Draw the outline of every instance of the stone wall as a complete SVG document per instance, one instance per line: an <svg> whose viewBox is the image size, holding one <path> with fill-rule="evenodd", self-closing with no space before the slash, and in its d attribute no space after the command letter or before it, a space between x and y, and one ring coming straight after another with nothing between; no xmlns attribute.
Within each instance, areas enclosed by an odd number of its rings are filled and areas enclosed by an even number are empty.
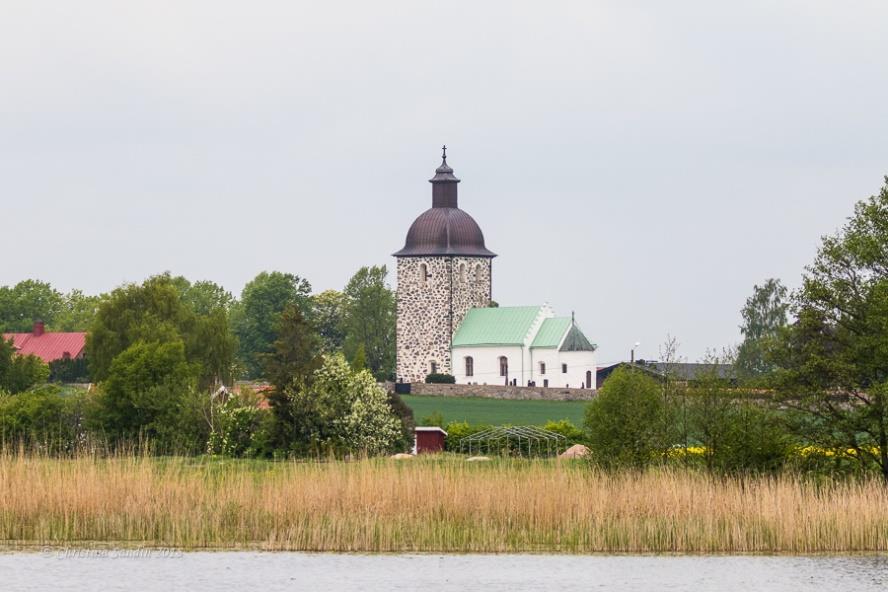
<svg viewBox="0 0 888 592"><path fill-rule="evenodd" d="M518 387L490 385L465 385L413 383L410 390L412 395L463 397L476 397L515 400L550 400L557 401L590 400L595 397L597 391L593 389L526 387ZM394 385L390 383L385 386L393 391Z"/></svg>
<svg viewBox="0 0 888 592"><path fill-rule="evenodd" d="M399 257L397 263L397 353L396 374L399 379L408 382L422 382L431 371L432 361L436 364L438 373L452 374L450 346L452 335L470 308L486 306L490 303L491 270L490 259L459 257ZM425 278L421 267L425 266Z"/></svg>

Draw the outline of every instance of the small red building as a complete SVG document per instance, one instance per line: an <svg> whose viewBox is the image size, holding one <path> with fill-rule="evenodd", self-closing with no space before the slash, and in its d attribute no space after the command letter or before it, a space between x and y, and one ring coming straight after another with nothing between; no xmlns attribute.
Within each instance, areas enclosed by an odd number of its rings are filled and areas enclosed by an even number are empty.
<svg viewBox="0 0 888 592"><path fill-rule="evenodd" d="M429 427L424 426L415 428L415 450L416 454L427 453L436 453L443 452L447 433L446 431L439 427Z"/></svg>

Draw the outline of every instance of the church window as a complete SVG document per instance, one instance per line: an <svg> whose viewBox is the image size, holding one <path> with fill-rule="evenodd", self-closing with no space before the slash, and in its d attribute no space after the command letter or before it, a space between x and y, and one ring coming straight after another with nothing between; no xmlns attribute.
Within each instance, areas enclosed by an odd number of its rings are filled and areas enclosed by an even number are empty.
<svg viewBox="0 0 888 592"><path fill-rule="evenodd" d="M545 362L540 362L539 365L540 369L539 373L542 375L545 375L546 373L546 366Z"/></svg>
<svg viewBox="0 0 888 592"><path fill-rule="evenodd" d="M504 356L499 357L500 377L508 377L508 359Z"/></svg>
<svg viewBox="0 0 888 592"><path fill-rule="evenodd" d="M466 265L464 264L460 264L459 269L459 280L462 284L466 282Z"/></svg>
<svg viewBox="0 0 888 592"><path fill-rule="evenodd" d="M420 285L426 286L428 275L428 269L426 263L421 263L419 266L419 277Z"/></svg>
<svg viewBox="0 0 888 592"><path fill-rule="evenodd" d="M435 361L431 361L430 364L430 373L433 374L437 374L437 364Z"/></svg>
<svg viewBox="0 0 888 592"><path fill-rule="evenodd" d="M562 364L562 373L568 373L567 364Z"/></svg>
<svg viewBox="0 0 888 592"><path fill-rule="evenodd" d="M544 387L548 389L549 383L548 379L544 379L543 384Z"/></svg>
<svg viewBox="0 0 888 592"><path fill-rule="evenodd" d="M473 376L473 359L470 355L465 358L465 376Z"/></svg>
<svg viewBox="0 0 888 592"><path fill-rule="evenodd" d="M482 268L481 264L477 264L475 268L475 272L474 277L475 281L480 283L482 280Z"/></svg>

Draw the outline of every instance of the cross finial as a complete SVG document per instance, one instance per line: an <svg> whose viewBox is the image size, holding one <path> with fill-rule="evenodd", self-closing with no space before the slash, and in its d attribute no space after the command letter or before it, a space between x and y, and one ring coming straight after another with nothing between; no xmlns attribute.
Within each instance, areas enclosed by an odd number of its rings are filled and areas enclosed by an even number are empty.
<svg viewBox="0 0 888 592"><path fill-rule="evenodd" d="M442 148L442 157L445 161L446 159L446 145L443 145Z"/></svg>

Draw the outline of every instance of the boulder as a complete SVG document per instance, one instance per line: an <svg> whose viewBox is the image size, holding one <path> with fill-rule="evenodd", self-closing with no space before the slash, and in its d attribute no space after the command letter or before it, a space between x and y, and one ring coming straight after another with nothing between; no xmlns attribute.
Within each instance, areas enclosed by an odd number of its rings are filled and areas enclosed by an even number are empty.
<svg viewBox="0 0 888 592"><path fill-rule="evenodd" d="M559 458L566 459L573 459L582 458L588 454L589 454L589 450L585 445L577 444L572 446L565 451L559 455Z"/></svg>
<svg viewBox="0 0 888 592"><path fill-rule="evenodd" d="M489 457L483 456L474 456L466 459L466 462L487 462L491 460Z"/></svg>
<svg viewBox="0 0 888 592"><path fill-rule="evenodd" d="M413 459L414 455L406 453L396 453L398 454L391 455L390 458L393 459L400 460Z"/></svg>

